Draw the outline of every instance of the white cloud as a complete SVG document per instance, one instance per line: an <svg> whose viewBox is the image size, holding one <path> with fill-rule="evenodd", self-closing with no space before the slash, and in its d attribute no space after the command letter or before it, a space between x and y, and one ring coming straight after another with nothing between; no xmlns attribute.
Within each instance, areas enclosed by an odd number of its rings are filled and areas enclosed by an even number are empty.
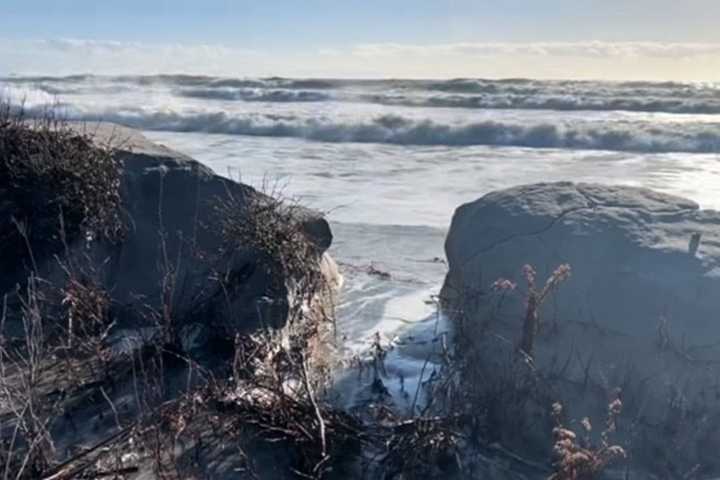
<svg viewBox="0 0 720 480"><path fill-rule="evenodd" d="M0 40L0 61L7 73L67 74L72 73L129 74L178 72L183 73L195 73L218 74L227 73L247 62L256 61L261 52L255 50L208 44L161 44L66 38L20 41Z"/></svg>
<svg viewBox="0 0 720 480"><path fill-rule="evenodd" d="M57 39L40 40L33 42L29 42L29 46L35 46L35 48L64 51L70 51L82 50L91 53L105 53L135 50L142 48L141 44L134 42L102 41L96 40L65 38L59 38Z"/></svg>
<svg viewBox="0 0 720 480"><path fill-rule="evenodd" d="M720 55L720 43L672 43L650 42L610 42L593 41L589 42L542 42L520 43L454 43L429 45L386 43L365 44L356 46L351 52L355 55L363 57L414 56L470 56L485 57L515 55L530 56L579 57L591 58L632 57L684 58L708 55Z"/></svg>
<svg viewBox="0 0 720 480"><path fill-rule="evenodd" d="M164 44L67 38L40 40L0 40L0 74L57 75L80 73L111 74L142 74L177 73L234 76L255 76L420 77L427 78L470 77L511 77L675 80L720 80L720 43L607 42L603 41L568 42L475 42L430 44L374 43L350 46L326 45L311 51L294 50L266 52L222 44Z"/></svg>
<svg viewBox="0 0 720 480"><path fill-rule="evenodd" d="M259 55L261 53L252 49L232 48L218 44L197 44L189 45L176 43L170 44L145 44L138 42L101 41L99 40L62 38L50 40L41 40L32 43L38 48L71 52L85 52L93 55L102 54L119 55L117 54L150 56L163 55L176 55L188 58L196 58L207 57L216 58L236 56L246 57Z"/></svg>
<svg viewBox="0 0 720 480"><path fill-rule="evenodd" d="M363 65L381 72L398 72L402 76L433 77L522 77L566 79L713 81L720 80L720 43L634 42L585 41L581 42L475 42L428 44L374 43L357 45L337 57L339 61L349 64L348 56Z"/></svg>

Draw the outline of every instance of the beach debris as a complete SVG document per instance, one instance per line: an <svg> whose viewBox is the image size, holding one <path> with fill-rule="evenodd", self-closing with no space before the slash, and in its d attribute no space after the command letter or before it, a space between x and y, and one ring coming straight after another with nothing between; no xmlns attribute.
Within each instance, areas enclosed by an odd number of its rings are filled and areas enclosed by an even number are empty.
<svg viewBox="0 0 720 480"><path fill-rule="evenodd" d="M702 234L699 232L694 232L691 236L688 249L690 256L695 257L699 248L701 241Z"/></svg>
<svg viewBox="0 0 720 480"><path fill-rule="evenodd" d="M378 277L384 279L391 279L392 275L388 272L383 270L378 269L374 264L370 264L366 269L366 273L369 275Z"/></svg>

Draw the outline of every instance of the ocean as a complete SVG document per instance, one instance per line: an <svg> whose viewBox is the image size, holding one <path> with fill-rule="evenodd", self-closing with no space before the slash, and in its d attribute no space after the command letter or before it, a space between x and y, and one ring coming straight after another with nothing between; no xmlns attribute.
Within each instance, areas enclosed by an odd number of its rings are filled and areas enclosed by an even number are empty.
<svg viewBox="0 0 720 480"><path fill-rule="evenodd" d="M331 252L340 265L346 281L338 302L338 347L347 361L368 356L377 338L388 352L383 382L401 408L416 404L417 383L429 379L435 366L428 354L437 349L446 327L433 302L445 275L443 243L455 207L493 190L532 182L566 180L642 186L690 198L705 208L720 209L720 84L683 83L544 81L528 79L389 80L265 79L165 75L109 77L14 77L0 79L0 95L25 104L30 113L52 105L72 120L116 122L142 130L148 138L190 155L218 172L258 187L269 181L287 195L328 214L335 237ZM352 406L368 387L370 379L357 379L355 373L337 377L340 402Z"/></svg>

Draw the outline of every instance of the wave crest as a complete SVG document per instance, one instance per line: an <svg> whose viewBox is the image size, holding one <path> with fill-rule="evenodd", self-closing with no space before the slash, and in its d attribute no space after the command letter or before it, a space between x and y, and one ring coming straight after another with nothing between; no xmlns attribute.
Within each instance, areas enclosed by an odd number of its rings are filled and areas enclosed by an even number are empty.
<svg viewBox="0 0 720 480"><path fill-rule="evenodd" d="M519 109L566 111L584 110L591 111L615 111L660 112L690 114L720 114L720 85L711 83L566 81L519 79L490 80L486 79L424 80L363 80L267 78L226 78L209 76L177 75L123 76L111 77L79 75L68 77L15 77L0 79L4 83L19 87L25 86L42 89L49 93L70 95L128 93L150 87L183 97L254 102L352 102L411 107L437 107L471 109Z"/></svg>
<svg viewBox="0 0 720 480"><path fill-rule="evenodd" d="M402 145L468 146L475 145L570 149L587 149L644 152L671 152L712 153L720 151L720 125L713 123L681 123L620 122L608 123L599 122L573 123L565 122L526 124L496 121L446 124L430 120L412 119L396 115L385 115L366 120L350 121L296 117L292 115L248 114L231 115L224 112L207 112L181 113L169 111L146 112L139 110L109 111L98 113L69 113L73 119L88 121L109 121L140 129L185 132L198 132L253 136L288 137L327 142L380 143Z"/></svg>
<svg viewBox="0 0 720 480"><path fill-rule="evenodd" d="M326 93L313 91L301 90L273 89L241 88L197 88L195 89L187 89L179 91L178 94L185 97L206 99L257 102L319 102L332 100L332 96Z"/></svg>

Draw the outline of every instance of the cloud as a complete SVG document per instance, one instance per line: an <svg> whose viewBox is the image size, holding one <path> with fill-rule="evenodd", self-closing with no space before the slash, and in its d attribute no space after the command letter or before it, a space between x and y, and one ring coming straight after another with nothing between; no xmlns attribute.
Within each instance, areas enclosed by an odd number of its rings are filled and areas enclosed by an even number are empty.
<svg viewBox="0 0 720 480"><path fill-rule="evenodd" d="M720 80L720 43L632 42L584 41L580 42L473 42L422 44L411 44L387 42L352 45L320 45L313 49L290 46L264 51L245 48L241 45L211 44L153 43L73 38L22 40L0 38L0 75L63 75L83 73L104 74L145 74L176 73L238 77L280 76L297 77L356 77L441 78L464 77L525 77L562 79L669 80Z"/></svg>
<svg viewBox="0 0 720 480"><path fill-rule="evenodd" d="M219 57L235 55L246 56L255 56L261 53L255 50L238 48L232 48L219 44L194 44L190 45L177 43L167 44L158 44L135 42L126 42L102 40L67 38L59 38L57 39L49 39L27 42L30 47L47 51L70 52L76 53L81 52L92 54L137 54L146 55L173 54L185 56L209 55L213 57Z"/></svg>
<svg viewBox="0 0 720 480"><path fill-rule="evenodd" d="M246 62L256 62L261 52L249 49L230 47L219 44L191 44L169 43L162 44L71 38L36 40L0 40L0 60L7 72L0 73L28 73L57 74L80 73L127 74L180 72L187 73L227 74L234 68L239 68Z"/></svg>
<svg viewBox="0 0 720 480"><path fill-rule="evenodd" d="M67 38L39 40L29 44L38 48L68 52L80 50L95 54L98 53L110 53L141 49L142 45L136 42L129 42L107 41Z"/></svg>
<svg viewBox="0 0 720 480"><path fill-rule="evenodd" d="M549 79L578 79L680 81L720 81L720 43L698 43L642 41L628 42L582 41L578 42L474 42L419 44L393 43L369 43L353 46L337 57L339 63L352 64L351 58L358 64L392 75L412 76L426 78L478 77L494 78L505 77L523 77Z"/></svg>
<svg viewBox="0 0 720 480"><path fill-rule="evenodd" d="M414 44L378 43L358 45L351 50L353 55L364 57L421 56L419 57L454 56L486 57L516 55L527 56L600 58L631 57L685 58L709 55L720 55L720 43L673 43L651 42L611 42L592 41L588 42L542 42L520 43L457 43L424 45Z"/></svg>

